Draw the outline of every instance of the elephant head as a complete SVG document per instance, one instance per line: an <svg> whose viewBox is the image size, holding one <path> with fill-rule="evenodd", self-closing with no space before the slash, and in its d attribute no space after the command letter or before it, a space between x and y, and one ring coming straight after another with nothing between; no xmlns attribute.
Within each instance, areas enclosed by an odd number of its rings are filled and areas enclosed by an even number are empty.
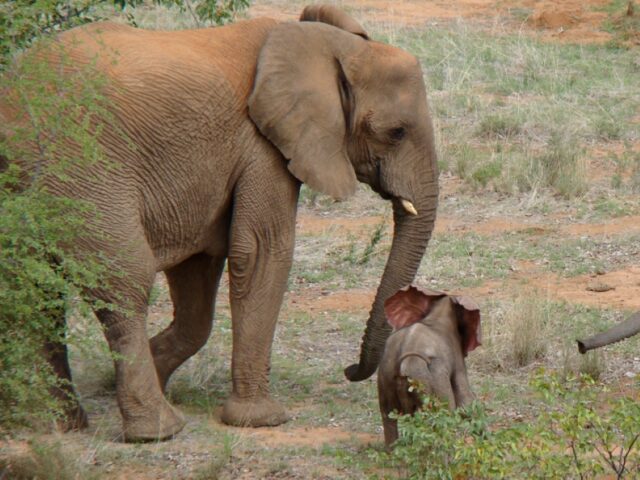
<svg viewBox="0 0 640 480"><path fill-rule="evenodd" d="M338 199L345 199L355 192L359 180L393 203L394 227L392 247L369 317L362 345L360 363L345 369L345 375L353 381L366 379L375 372L391 328L386 324L383 309L384 301L402 287L411 283L418 269L433 228L438 196L438 174L433 132L421 68L416 58L400 49L371 40L357 22L333 7L315 6L304 10L301 20L320 20L278 25L269 35L260 53L253 91L249 100L249 113L258 128L280 151L288 161L289 172L310 187Z"/></svg>

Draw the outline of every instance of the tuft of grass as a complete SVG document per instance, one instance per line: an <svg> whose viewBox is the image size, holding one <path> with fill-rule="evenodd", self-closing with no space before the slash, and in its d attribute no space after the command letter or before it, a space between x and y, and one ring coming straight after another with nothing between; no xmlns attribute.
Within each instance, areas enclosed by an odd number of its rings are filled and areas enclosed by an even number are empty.
<svg viewBox="0 0 640 480"><path fill-rule="evenodd" d="M586 162L579 147L575 138L555 131L548 142L546 152L538 158L542 170L542 174L546 184L554 188L562 196L566 198L572 198L584 194L587 189Z"/></svg>
<svg viewBox="0 0 640 480"><path fill-rule="evenodd" d="M598 381L605 370L606 366L604 354L602 350L597 350L588 352L584 355L582 355L578 366L578 374L586 375L594 381Z"/></svg>
<svg viewBox="0 0 640 480"><path fill-rule="evenodd" d="M487 137L501 137L506 138L514 136L521 132L521 121L518 117L493 114L490 114L482 119L476 131L476 136Z"/></svg>
<svg viewBox="0 0 640 480"><path fill-rule="evenodd" d="M596 134L601 140L608 141L620 140L623 136L624 130L623 126L614 119L609 117L596 119L594 127Z"/></svg>
<svg viewBox="0 0 640 480"><path fill-rule="evenodd" d="M213 452L211 459L207 463L207 464L194 472L190 477L196 480L217 480L222 478L222 473L227 466L232 462L234 448L239 444L239 439L236 435L225 433L222 439L222 448Z"/></svg>
<svg viewBox="0 0 640 480"><path fill-rule="evenodd" d="M640 152L635 152L629 143L625 141L624 149L620 154L613 152L609 155L609 159L615 166L615 172L612 177L611 182L612 188L619 190L629 189L632 193L640 193Z"/></svg>
<svg viewBox="0 0 640 480"><path fill-rule="evenodd" d="M472 177L475 181L479 183L482 187L486 187L490 181L496 179L500 177L502 173L503 165L500 160L495 160L481 166L473 172Z"/></svg>
<svg viewBox="0 0 640 480"><path fill-rule="evenodd" d="M510 347L508 353L511 364L518 367L526 366L537 360L542 360L546 356L548 342L547 337L549 318L549 302L530 296L517 298L512 307L505 317Z"/></svg>

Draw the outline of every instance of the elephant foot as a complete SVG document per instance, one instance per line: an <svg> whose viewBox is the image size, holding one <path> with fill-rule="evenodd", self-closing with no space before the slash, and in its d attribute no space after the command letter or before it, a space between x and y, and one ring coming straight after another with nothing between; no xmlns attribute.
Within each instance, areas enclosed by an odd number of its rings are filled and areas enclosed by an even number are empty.
<svg viewBox="0 0 640 480"><path fill-rule="evenodd" d="M264 397L257 399L241 399L232 394L227 400L224 405L221 417L222 422L229 425L244 427L276 426L289 421L289 416L282 405L269 397Z"/></svg>
<svg viewBox="0 0 640 480"><path fill-rule="evenodd" d="M170 439L182 430L186 423L184 416L167 402L163 406L156 415L125 420L124 424L123 435L124 441L128 443L144 442L161 441Z"/></svg>
<svg viewBox="0 0 640 480"><path fill-rule="evenodd" d="M64 432L81 430L85 429L89 426L88 417L84 409L80 405L76 403L76 405L65 410L64 416L56 422L59 429Z"/></svg>

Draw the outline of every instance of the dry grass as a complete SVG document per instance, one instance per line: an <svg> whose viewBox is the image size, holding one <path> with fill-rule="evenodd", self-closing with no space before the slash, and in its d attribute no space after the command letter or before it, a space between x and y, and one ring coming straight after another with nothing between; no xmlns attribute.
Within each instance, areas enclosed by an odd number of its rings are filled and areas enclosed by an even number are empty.
<svg viewBox="0 0 640 480"><path fill-rule="evenodd" d="M90 480L99 478L98 472L90 471L85 464L71 453L65 450L59 442L47 443L34 441L18 451L0 456L0 479L27 480Z"/></svg>
<svg viewBox="0 0 640 480"><path fill-rule="evenodd" d="M486 371L512 371L544 360L546 356L551 343L549 339L550 305L548 300L537 295L529 296L521 295L512 300L498 303L487 308L483 314L483 343L474 360L474 365Z"/></svg>

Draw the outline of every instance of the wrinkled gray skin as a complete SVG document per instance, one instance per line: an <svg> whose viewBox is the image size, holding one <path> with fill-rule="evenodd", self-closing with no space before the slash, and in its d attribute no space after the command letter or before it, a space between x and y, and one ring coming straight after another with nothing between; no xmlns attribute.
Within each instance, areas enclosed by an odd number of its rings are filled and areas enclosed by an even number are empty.
<svg viewBox="0 0 640 480"><path fill-rule="evenodd" d="M184 419L163 395L171 374L205 344L210 333L220 278L228 264L233 341L231 368L233 389L221 412L224 423L246 426L276 425L288 420L284 408L269 395L270 356L273 337L293 257L296 212L300 183L338 199L348 198L362 181L394 205L393 243L369 319L360 364L351 368L351 380L363 379L374 373L390 329L384 324L383 301L414 278L433 228L438 195L435 145L421 68L415 57L395 47L370 40L360 25L339 9L324 6L308 9L300 22L280 23L271 19L254 19L223 27L183 31L149 31L107 22L75 28L56 37L74 63L80 66L93 63L109 80L105 94L111 101L113 124L107 122L99 138L106 156L117 168L95 165L77 168L66 181L52 179L48 186L53 193L91 201L99 214L87 219L86 235L72 246L75 252L101 253L112 261L111 270L123 273L95 292L96 298L127 308L127 315L120 309L97 311L111 350L116 353L116 388L126 441L166 439L183 429ZM149 295L157 272L165 272L174 306L173 323L149 341L145 324ZM53 368L69 385L62 393L76 399L64 344L47 346ZM0 135L12 132L5 123L29 125L25 113L11 108L2 97L0 101ZM83 409L74 400L64 428L82 428L88 423ZM54 48L46 57L54 69L60 63Z"/></svg>
<svg viewBox="0 0 640 480"><path fill-rule="evenodd" d="M451 409L466 405L472 401L474 397L469 385L465 363L465 353L479 344L479 310L468 298L464 305L458 304L458 298L431 291L433 301L426 316L411 324L402 326L394 331L387 340L383 356L378 371L378 385L379 403L384 430L385 444L389 447L398 437L397 421L388 416L393 411L402 414L414 414L421 405L419 394L415 389L409 392L410 380L418 381L426 394L435 396L447 402ZM461 331L468 327L474 330L473 341L465 340ZM389 321L393 326L394 320L389 317Z"/></svg>

